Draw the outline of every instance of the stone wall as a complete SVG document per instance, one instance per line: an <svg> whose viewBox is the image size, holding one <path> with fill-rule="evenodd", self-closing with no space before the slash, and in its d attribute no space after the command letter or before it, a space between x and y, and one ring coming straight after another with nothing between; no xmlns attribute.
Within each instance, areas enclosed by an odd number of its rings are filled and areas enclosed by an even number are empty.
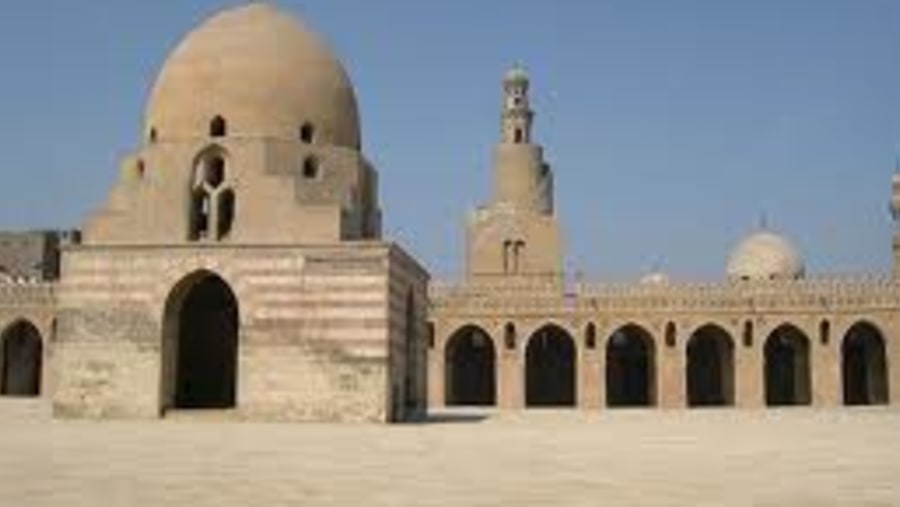
<svg viewBox="0 0 900 507"><path fill-rule="evenodd" d="M616 332L631 324L649 333L655 358L654 390L657 396L656 405L665 408L686 407L686 359L688 343L697 330L709 324L725 330L734 346L735 406L749 408L765 406L764 379L764 346L771 333L783 325L795 326L808 338L812 389L812 406L834 406L842 404L841 349L845 336L855 323L870 323L885 341L890 403L900 403L900 284L891 279L867 278L842 278L750 283L641 285L632 284L565 287L557 278L509 277L432 286L430 319L435 330L434 346L429 351L429 403L433 408L445 405L445 358L448 341L464 326L475 325L489 336L496 352L497 405L506 408L522 408L525 404L525 356L530 338L550 323L564 330L576 345L577 405L586 409L606 406L604 376L607 345ZM504 338L508 324L515 328L514 348L507 347ZM589 323L594 326L597 341L590 347L585 334ZM744 332L748 323L752 329L750 340L745 342ZM822 336L822 325L827 322L828 336ZM669 341L665 329L672 327Z"/></svg>
<svg viewBox="0 0 900 507"><path fill-rule="evenodd" d="M417 294L424 294L426 274L395 247L387 244L363 243L323 247L232 246L134 247L80 247L68 249L64 255L62 284L59 289L59 335L54 366L61 378L53 398L57 416L157 418L168 406L167 394L172 375L163 359L165 328L173 326L165 305L178 282L201 270L215 273L229 285L239 304L239 345L236 418L260 420L388 420L391 403L389 393L390 337L403 331L392 316L390 287L398 277Z"/></svg>

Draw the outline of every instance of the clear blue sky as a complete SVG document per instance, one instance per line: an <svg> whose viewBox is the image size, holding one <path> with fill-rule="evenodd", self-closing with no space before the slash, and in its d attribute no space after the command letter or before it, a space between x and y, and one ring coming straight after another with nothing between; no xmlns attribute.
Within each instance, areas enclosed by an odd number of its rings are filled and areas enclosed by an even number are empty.
<svg viewBox="0 0 900 507"><path fill-rule="evenodd" d="M439 1L281 0L279 4L298 13L331 44L351 73L361 105L365 151L380 170L387 235L402 242L439 276L461 271L464 214L489 196L492 145L498 138L499 78L510 63L523 62L532 76L538 138L556 171L558 211L567 241L567 267L596 278L635 278L661 259L664 269L679 279L720 278L728 252L765 210L773 227L791 237L803 252L810 272L885 271L889 268L891 223L887 211L891 175L900 140L900 2L893 0L636 1L564 0L467 0ZM144 100L165 55L188 29L215 11L236 1L36 0L4 4L0 25L0 148L4 180L0 190L0 228L75 227L105 198L120 156L137 146Z"/></svg>

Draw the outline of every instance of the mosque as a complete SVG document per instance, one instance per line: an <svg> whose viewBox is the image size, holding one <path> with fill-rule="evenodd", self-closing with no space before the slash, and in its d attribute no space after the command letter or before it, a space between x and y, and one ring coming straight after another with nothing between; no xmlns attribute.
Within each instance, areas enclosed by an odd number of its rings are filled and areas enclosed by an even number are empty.
<svg viewBox="0 0 900 507"><path fill-rule="evenodd" d="M529 102L529 77L520 67L509 70L502 79L499 140L493 154L493 196L466 219L465 276L456 282L431 282L425 268L396 244L382 239L377 172L362 153L359 115L354 91L345 69L326 46L297 19L268 3L254 2L219 12L186 36L163 64L147 104L141 145L125 158L107 199L76 231L0 232L0 394L10 398L37 397L62 418L156 418L211 411L236 420L402 421L444 406L491 406L511 410L533 407L575 407L596 411L620 407L730 407L878 405L897 403L890 391L900 380L900 310L900 232L894 232L894 274L859 278L807 278L802 258L787 238L762 227L735 247L720 283L681 283L655 272L634 283L566 283L562 267L564 250L554 206L554 172L531 133L535 117ZM900 223L900 177L894 176L892 206L895 222Z"/></svg>

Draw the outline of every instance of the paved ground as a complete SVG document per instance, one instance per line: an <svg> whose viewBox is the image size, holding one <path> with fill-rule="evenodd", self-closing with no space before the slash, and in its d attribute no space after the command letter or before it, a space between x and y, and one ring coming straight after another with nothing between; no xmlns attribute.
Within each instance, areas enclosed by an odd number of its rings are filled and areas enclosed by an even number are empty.
<svg viewBox="0 0 900 507"><path fill-rule="evenodd" d="M815 411L802 409L765 412L721 411L584 413L570 412L530 412L526 414L500 414L481 420L453 414L441 422L401 426L236 424L198 421L122 423L51 422L24 418L0 423L0 506L169 506L375 505L379 506L428 505L900 505L900 410Z"/></svg>

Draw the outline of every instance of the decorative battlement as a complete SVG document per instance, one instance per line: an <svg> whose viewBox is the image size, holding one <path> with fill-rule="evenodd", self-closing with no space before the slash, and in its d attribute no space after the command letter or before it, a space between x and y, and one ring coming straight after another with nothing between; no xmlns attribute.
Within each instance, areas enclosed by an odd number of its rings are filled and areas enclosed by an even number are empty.
<svg viewBox="0 0 900 507"><path fill-rule="evenodd" d="M55 305L55 283L42 281L35 279L18 278L16 279L10 279L0 280L0 307L31 307L38 306L50 308Z"/></svg>
<svg viewBox="0 0 900 507"><path fill-rule="evenodd" d="M900 282L886 276L833 276L798 280L777 280L746 282L672 283L658 284L622 283L575 284L568 290L560 277L485 278L458 284L433 284L430 293L432 304L437 311L493 312L540 311L546 312L647 311L677 312L720 311L751 313L817 309L827 310L850 309L890 309L900 306Z"/></svg>

